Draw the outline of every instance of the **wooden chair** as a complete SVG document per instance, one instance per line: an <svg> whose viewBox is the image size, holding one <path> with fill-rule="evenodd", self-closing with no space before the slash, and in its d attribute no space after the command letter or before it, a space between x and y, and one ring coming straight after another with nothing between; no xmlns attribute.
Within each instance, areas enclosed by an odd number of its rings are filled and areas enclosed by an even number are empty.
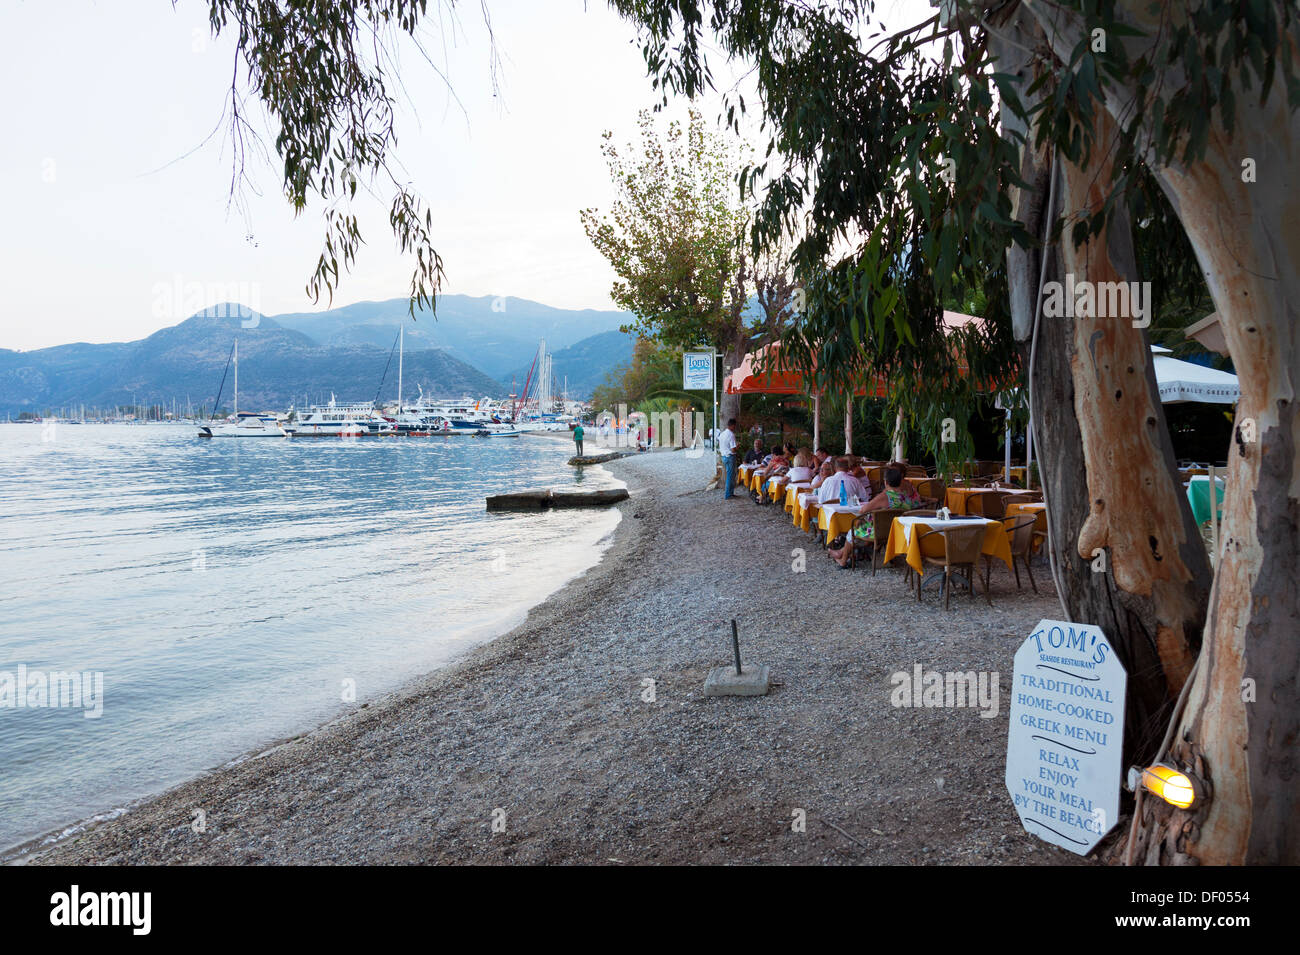
<svg viewBox="0 0 1300 955"><path fill-rule="evenodd" d="M905 514L903 509L881 509L865 513L856 518L853 525L854 529L868 522L872 525L871 556L871 569L874 576L883 556L894 518ZM856 566L856 547L850 558L850 566Z"/></svg>
<svg viewBox="0 0 1300 955"><path fill-rule="evenodd" d="M969 495L966 499L966 514L970 516L981 516L1000 520L1005 514L1003 501L1007 495L997 491L988 490Z"/></svg>
<svg viewBox="0 0 1300 955"><path fill-rule="evenodd" d="M883 482L883 474L884 468L878 465L866 468L867 479L874 486Z"/></svg>
<svg viewBox="0 0 1300 955"><path fill-rule="evenodd" d="M913 487L921 498L938 502L943 501L946 495L946 489L942 481L932 478L913 482Z"/></svg>
<svg viewBox="0 0 1300 955"><path fill-rule="evenodd" d="M1041 490L1036 491L1032 491L1022 494L1015 495L1017 502L1028 503L1043 503L1043 495Z"/></svg>
<svg viewBox="0 0 1300 955"><path fill-rule="evenodd" d="M1034 593L1038 593L1030 564L1031 550L1035 534L1034 529L1036 522L1036 516L1026 515L1003 519L1002 522L1009 539L1013 570L1018 590L1022 589L1018 568L1018 561L1024 562ZM992 558L985 554L985 591L989 591Z"/></svg>
<svg viewBox="0 0 1300 955"><path fill-rule="evenodd" d="M938 530L932 529L922 534L920 540L923 565L942 567L944 572L945 610L949 609L953 569L966 570L971 597L974 598L974 582L980 578L977 569L980 560L986 525L973 524L968 527L955 527ZM941 557L925 555L925 540L938 533L943 541L943 553ZM922 579L918 574L917 599L921 600ZM991 599L986 585L985 590L986 600L991 608Z"/></svg>

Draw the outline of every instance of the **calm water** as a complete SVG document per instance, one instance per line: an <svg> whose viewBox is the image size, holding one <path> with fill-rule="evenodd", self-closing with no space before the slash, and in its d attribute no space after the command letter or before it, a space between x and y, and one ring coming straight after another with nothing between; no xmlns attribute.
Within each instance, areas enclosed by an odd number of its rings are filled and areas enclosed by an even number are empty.
<svg viewBox="0 0 1300 955"><path fill-rule="evenodd" d="M357 705L343 699L352 680L358 703L389 690L521 621L527 609L596 561L619 516L611 511L488 516L482 498L498 490L553 486L611 487L619 484L598 468L579 479L565 462L572 445L544 438L326 439L197 439L186 426L59 425L52 435L38 425L0 425L0 692L6 672L103 671L102 717L87 719L85 708L0 708L0 848L161 790L265 742L303 729Z"/></svg>

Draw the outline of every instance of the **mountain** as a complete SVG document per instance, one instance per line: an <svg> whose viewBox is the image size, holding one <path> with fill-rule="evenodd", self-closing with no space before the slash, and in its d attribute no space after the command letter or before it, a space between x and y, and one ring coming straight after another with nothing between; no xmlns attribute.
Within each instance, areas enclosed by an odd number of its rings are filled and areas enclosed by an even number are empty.
<svg viewBox="0 0 1300 955"><path fill-rule="evenodd" d="M636 339L634 335L615 330L592 335L572 345L552 352L552 370L556 392L562 392L567 387L570 398L584 400L590 397L595 387L603 383L608 372L630 361ZM503 383L510 384L512 376L520 392L530 371L531 362L513 371L511 376L503 377Z"/></svg>
<svg viewBox="0 0 1300 955"><path fill-rule="evenodd" d="M274 316L280 326L306 334L321 346L365 344L385 349L391 348L399 325L404 322L406 355L434 348L508 383L511 374L529 366L542 338L553 353L600 333L615 331L631 319L628 312L560 309L516 297L442 295L437 298L437 316L420 312L412 322L406 299L358 303L318 313L294 313Z"/></svg>
<svg viewBox="0 0 1300 955"><path fill-rule="evenodd" d="M141 405L188 401L210 407L218 389L234 339L239 338L240 407L247 410L283 409L308 397L312 401L328 400L331 391L342 401L373 400L390 358L391 340L381 348L362 341L327 346L266 316L230 317L236 310L219 306L133 343L72 344L25 352L0 349L0 414L82 405L105 408L136 402ZM427 349L405 353L403 384L406 394L415 395L418 386L433 396L503 396L505 386L442 350ZM398 360L393 356L380 398L396 397ZM233 380L227 379L221 405L231 407Z"/></svg>

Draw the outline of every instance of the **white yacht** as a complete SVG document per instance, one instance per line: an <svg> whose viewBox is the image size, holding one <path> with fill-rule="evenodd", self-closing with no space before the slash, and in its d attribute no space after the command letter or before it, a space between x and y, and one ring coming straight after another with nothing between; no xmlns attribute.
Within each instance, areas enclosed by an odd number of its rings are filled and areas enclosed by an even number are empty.
<svg viewBox="0 0 1300 955"><path fill-rule="evenodd" d="M401 409L402 413L417 416L432 416L447 422L443 433L450 435L493 436L515 436L520 432L512 424L490 410L488 400L479 401L466 397L458 400L433 399L423 396L422 389L416 402Z"/></svg>
<svg viewBox="0 0 1300 955"><path fill-rule="evenodd" d="M199 437L286 437L288 433L275 414L269 413L237 412L232 418L222 422L210 422L199 425Z"/></svg>
<svg viewBox="0 0 1300 955"><path fill-rule="evenodd" d="M198 425L198 437L203 438L228 437L285 437L287 433L276 415L271 413L238 412L238 342L236 338L232 346L231 356L228 360L228 368L233 360L234 374L234 414L222 422L210 421ZM220 402L220 388L214 406Z"/></svg>
<svg viewBox="0 0 1300 955"><path fill-rule="evenodd" d="M298 411L290 409L292 420L284 425L288 434L295 437L357 437L391 435L395 433L394 422L382 415L372 402L340 404L332 394L328 405L314 405Z"/></svg>

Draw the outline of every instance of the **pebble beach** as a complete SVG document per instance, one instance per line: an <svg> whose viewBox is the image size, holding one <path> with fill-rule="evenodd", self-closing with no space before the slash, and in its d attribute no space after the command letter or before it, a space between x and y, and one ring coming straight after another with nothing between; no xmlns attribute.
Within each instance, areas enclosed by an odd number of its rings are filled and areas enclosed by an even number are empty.
<svg viewBox="0 0 1300 955"><path fill-rule="evenodd" d="M898 568L841 570L779 508L707 490L713 457L661 450L604 464L629 490L612 543L599 564L532 610L522 625L404 688L312 730L257 751L52 844L31 844L8 861L60 864L1090 864L1024 833L1003 782L1013 655L1038 620L1061 615L1046 566L1035 564L1040 594L1018 590L1008 568L995 565L991 609L980 595L954 594L950 611L934 589L918 603ZM1000 705L993 716L971 707L896 707L891 676L917 667L942 672L997 672ZM736 619L744 661L770 667L773 689L762 697L704 697L708 671L730 662L732 619Z"/></svg>

